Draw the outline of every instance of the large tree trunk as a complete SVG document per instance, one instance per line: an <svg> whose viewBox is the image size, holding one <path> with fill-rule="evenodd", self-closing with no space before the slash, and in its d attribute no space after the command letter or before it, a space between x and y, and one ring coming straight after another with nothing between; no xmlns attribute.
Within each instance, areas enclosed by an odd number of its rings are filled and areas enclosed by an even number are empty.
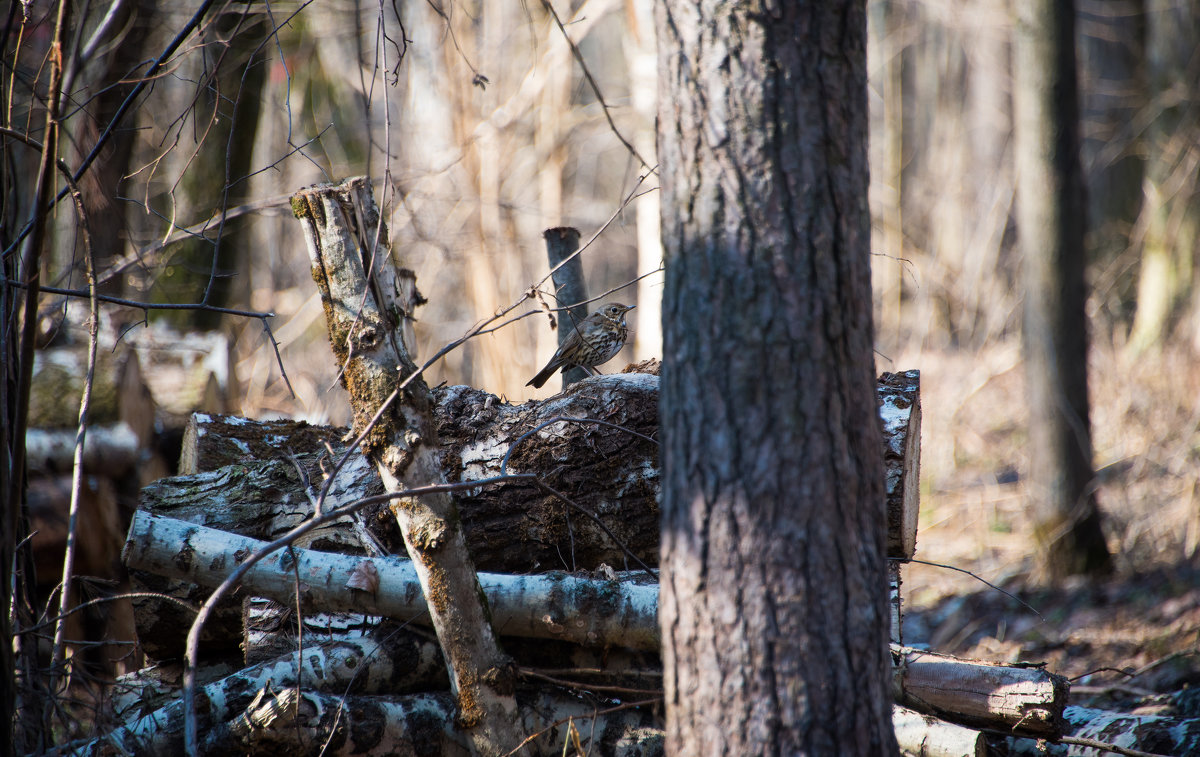
<svg viewBox="0 0 1200 757"><path fill-rule="evenodd" d="M1024 273L1024 348L1030 412L1030 503L1041 573L1051 581L1072 574L1105 570L1110 564L1095 499L1089 419L1084 266L1085 205L1079 150L1073 2L1036 1L1018 3L1014 40L1014 95L1016 154L1018 170L1018 222Z"/></svg>
<svg viewBox="0 0 1200 757"><path fill-rule="evenodd" d="M872 392L872 332L867 201L865 11L861 2L790 4L769 8L746 2L716 8L669 1L658 6L660 81L659 145L666 269L662 390L663 478L662 606L668 750L678 754L895 754L888 691L884 497L879 421Z"/></svg>

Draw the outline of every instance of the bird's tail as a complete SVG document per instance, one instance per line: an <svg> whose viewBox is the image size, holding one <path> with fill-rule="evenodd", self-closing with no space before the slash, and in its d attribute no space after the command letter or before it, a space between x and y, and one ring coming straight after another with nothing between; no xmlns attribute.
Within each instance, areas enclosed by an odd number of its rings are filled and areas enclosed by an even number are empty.
<svg viewBox="0 0 1200 757"><path fill-rule="evenodd" d="M559 364L553 361L548 364L534 377L525 385L540 389L555 372L559 368Z"/></svg>

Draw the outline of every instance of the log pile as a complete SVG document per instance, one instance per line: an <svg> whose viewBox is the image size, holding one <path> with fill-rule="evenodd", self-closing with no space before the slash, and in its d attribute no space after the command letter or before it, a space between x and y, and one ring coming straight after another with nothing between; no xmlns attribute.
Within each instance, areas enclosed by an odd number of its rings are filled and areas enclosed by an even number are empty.
<svg viewBox="0 0 1200 757"><path fill-rule="evenodd" d="M122 594L128 590L119 550L142 487L172 471L179 439L190 413L200 409L228 410L231 381L228 339L218 333L185 336L163 325L131 328L107 320L98 334L97 363L90 392L89 413L83 451L74 575L89 577L82 592L76 582L71 603ZM30 543L36 579L35 605L42 606L61 583L81 400L87 371L87 330L65 326L62 318L44 318L39 322L47 327L35 355L26 446ZM107 676L140 667L137 655L128 654L134 639L134 619L126 601L92 605L68 616L66 635L73 653ZM63 313L59 302L50 312Z"/></svg>
<svg viewBox="0 0 1200 757"><path fill-rule="evenodd" d="M485 485L465 492L458 502L494 620L532 692L569 686L595 697L590 708L616 707L605 698L655 700L658 682L657 586L635 560L656 565L656 539L640 539L657 519L657 446L618 427L652 435L657 425L657 376L624 374L587 380L546 401L513 406L466 386L438 389L434 409L452 481L469 482L492 477L508 456L508 472L534 471L552 477L554 487L598 520L545 497L524 482ZM241 749L252 751L247 723L266 716L283 701L303 708L315 739L330 698L350 690L385 721L415 708L431 718L445 698L445 666L432 633L418 629L426 605L408 560L396 556L395 536L384 508L368 508L314 530L251 570L227 616L211 627L203 661L212 670L201 695L207 748L222 748L238 737ZM147 486L127 540L125 561L141 586L168 586L183 601L196 604L239 560L312 516L312 493L343 451L346 431L287 421L262 422L197 413L187 430L184 458L191 473ZM961 723L1040 738L1055 737L1066 700L1063 680L1037 668L971 663L898 646L894 649L896 702ZM169 661L180 657L190 613L167 600L139 600L139 628L147 649L156 649L160 675L132 677L117 709L128 724L105 740L131 750L178 748L180 705L162 679L178 678ZM909 422L888 426L884 446L906 448L920 417L915 374L881 378L882 412L899 404L913 408ZM898 732L914 742L983 743L978 732L896 707ZM378 495L383 485L360 452L353 452L342 473L347 483L333 488L328 508ZM613 744L653 732L655 710L652 705L631 721L629 711L597 727L626 729ZM889 496L901 508L917 478L892 475ZM438 744L451 744L452 720L439 719ZM546 744L563 744L565 725L546 731ZM548 723L572 715L571 707L550 707ZM613 426L555 419L602 416ZM888 466L914 468L911 460L897 455ZM364 588L351 588L362 575L374 577ZM297 670L298 637L303 639L303 662Z"/></svg>
<svg viewBox="0 0 1200 757"><path fill-rule="evenodd" d="M436 424L440 469L422 474L440 492L455 491L448 514L473 558L495 633L513 665L482 672L515 685L488 683L513 705L508 717L527 740L506 746L515 754L661 755L661 672L657 618L657 375L628 373L587 379L546 401L513 405L473 388L449 387L403 398L405 433L375 432L369 415L379 402L355 405L355 432L213 415L194 415L183 454L185 475L146 487L122 555L136 582L165 596L138 600L139 639L158 666L128 677L114 708L120 728L70 750L75 754L176 752L191 737L202 753L466 754L479 747L478 714L464 711L462 667L434 615L477 596L449 595L416 557L450 535L422 530L413 502L387 497L398 488L388 477L419 457L422 441L436 436L414 413L428 411ZM983 754L981 728L1036 739L1057 739L1062 732L1067 682L1039 668L960 661L899 645L900 588L896 573L893 598L895 724L907 754ZM405 306L362 306L365 294L330 303L331 291L361 262L324 259L357 247L372 251L383 228L371 201L362 203L363 182L299 192L292 207L315 234L309 243L332 334L347 334L338 314L362 318L364 336L377 337L376 313L410 314ZM882 377L879 387L888 477L889 556L909 560L915 549L920 410L916 371ZM193 609L238 570L240 586L205 626L198 652L186 651L197 669L179 670ZM371 297L400 292L407 285L401 276L373 281ZM340 351L349 377L369 345ZM178 681L194 674L197 688L180 700ZM355 434L367 453L346 445ZM401 324L390 323L387 333L404 334Z"/></svg>

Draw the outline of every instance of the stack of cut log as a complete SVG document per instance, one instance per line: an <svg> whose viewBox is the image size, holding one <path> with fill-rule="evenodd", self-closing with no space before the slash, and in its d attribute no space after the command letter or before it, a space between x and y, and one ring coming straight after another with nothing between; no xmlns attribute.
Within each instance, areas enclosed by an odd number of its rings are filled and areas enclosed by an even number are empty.
<svg viewBox="0 0 1200 757"><path fill-rule="evenodd" d="M661 752L657 601L654 567L657 559L658 475L656 433L658 377L626 373L583 381L550 400L514 406L466 386L438 389L436 412L448 480L467 482L495 476L507 455L507 471L537 473L572 505L525 481L480 486L459 496L459 508L497 629L529 687L521 695L523 726L545 752L581 735L595 754L647 755ZM347 755L383 749L454 755L468 747L457 731L437 639L423 626L424 599L386 508L366 508L311 532L250 570L239 594L208 625L202 643L201 733L205 752L255 751L284 745L305 752L328 742ZM299 423L196 414L186 432L182 475L147 486L123 554L138 587L176 598L137 600L138 634L146 654L160 663L124 679L113 708L123 726L79 751L94 754L116 745L131 753L178 750L182 709L177 697L179 665L193 607L245 557L313 515L313 498L345 451L344 431ZM1066 681L1039 668L964 661L901 646L898 621L893 630L895 722L904 750L913 754L982 754L985 742L978 728L1053 740L1061 733ZM914 545L920 411L916 372L883 376L880 385L893 557L910 558ZM331 487L324 511L383 492L378 476L359 452L352 452Z"/></svg>
<svg viewBox="0 0 1200 757"><path fill-rule="evenodd" d="M198 748L207 753L467 754L475 744L458 725L438 644L428 630L427 591L441 636L455 659L455 688L477 726L478 702L462 696L464 683L474 692L512 688L505 658L491 649L487 668L460 666L463 627L454 624L450 610L478 607L478 596L450 596L446 587L472 587L455 564L455 584L429 554L451 543L462 558L455 519L460 519L492 624L520 672L516 717L526 740L511 752L643 756L662 753L660 636L657 622L658 378L649 372L587 378L547 401L515 405L467 387L401 389L388 378L417 370L401 344L418 297L412 272L388 264L386 229L364 178L298 191L291 206L303 226L336 360L344 367L357 431L374 450L372 463L343 445L343 431L208 415L194 416L183 455L185 475L146 488L122 555L137 582L168 597L138 599L139 637L147 654L163 663L128 679L115 711L125 724L75 753L159 753L179 750L184 706L175 696L179 660L194 606L238 570L241 588L199 636L203 686L197 698ZM979 728L1030 738L1055 740L1062 734L1067 681L1035 666L1007 666L958 660L901 645L899 572L893 570L892 628L896 733L905 752L918 755L982 755L987 747ZM916 371L882 377L878 388L887 476L888 558L911 560L916 540L920 424L919 377ZM385 490L403 494L402 477L411 488L436 480L459 486L456 505L415 517L419 504L352 508ZM396 522L402 520L406 547L421 559L420 573L402 554ZM423 445L432 440L429 404L441 446L439 457ZM256 562L283 533L291 540ZM516 738L506 708L504 739ZM487 630L478 614L470 627Z"/></svg>
<svg viewBox="0 0 1200 757"><path fill-rule="evenodd" d="M229 341L218 333L184 336L162 325L127 330L110 323L100 332L82 461L74 573L90 580L74 583L72 603L122 593L125 572L120 563L120 550L142 486L172 472L178 441L188 417L197 409L229 409ZM87 373L88 335L85 330L59 325L35 354L26 445L28 481L27 496L37 604L42 606L61 583L81 400ZM140 667L139 657L129 654L134 637L133 616L126 601L96 603L68 616L66 634L73 652L107 676Z"/></svg>

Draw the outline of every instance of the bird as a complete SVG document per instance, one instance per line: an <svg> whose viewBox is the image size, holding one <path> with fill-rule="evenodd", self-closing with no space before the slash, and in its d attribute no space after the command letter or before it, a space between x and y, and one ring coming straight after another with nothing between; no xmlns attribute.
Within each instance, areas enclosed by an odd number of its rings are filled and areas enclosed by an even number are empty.
<svg viewBox="0 0 1200 757"><path fill-rule="evenodd" d="M540 388L561 367L564 371L573 367L581 367L590 372L592 368L612 359L622 349L627 337L625 314L637 306L628 306L618 303L609 303L572 326L572 330L543 369L525 385Z"/></svg>

